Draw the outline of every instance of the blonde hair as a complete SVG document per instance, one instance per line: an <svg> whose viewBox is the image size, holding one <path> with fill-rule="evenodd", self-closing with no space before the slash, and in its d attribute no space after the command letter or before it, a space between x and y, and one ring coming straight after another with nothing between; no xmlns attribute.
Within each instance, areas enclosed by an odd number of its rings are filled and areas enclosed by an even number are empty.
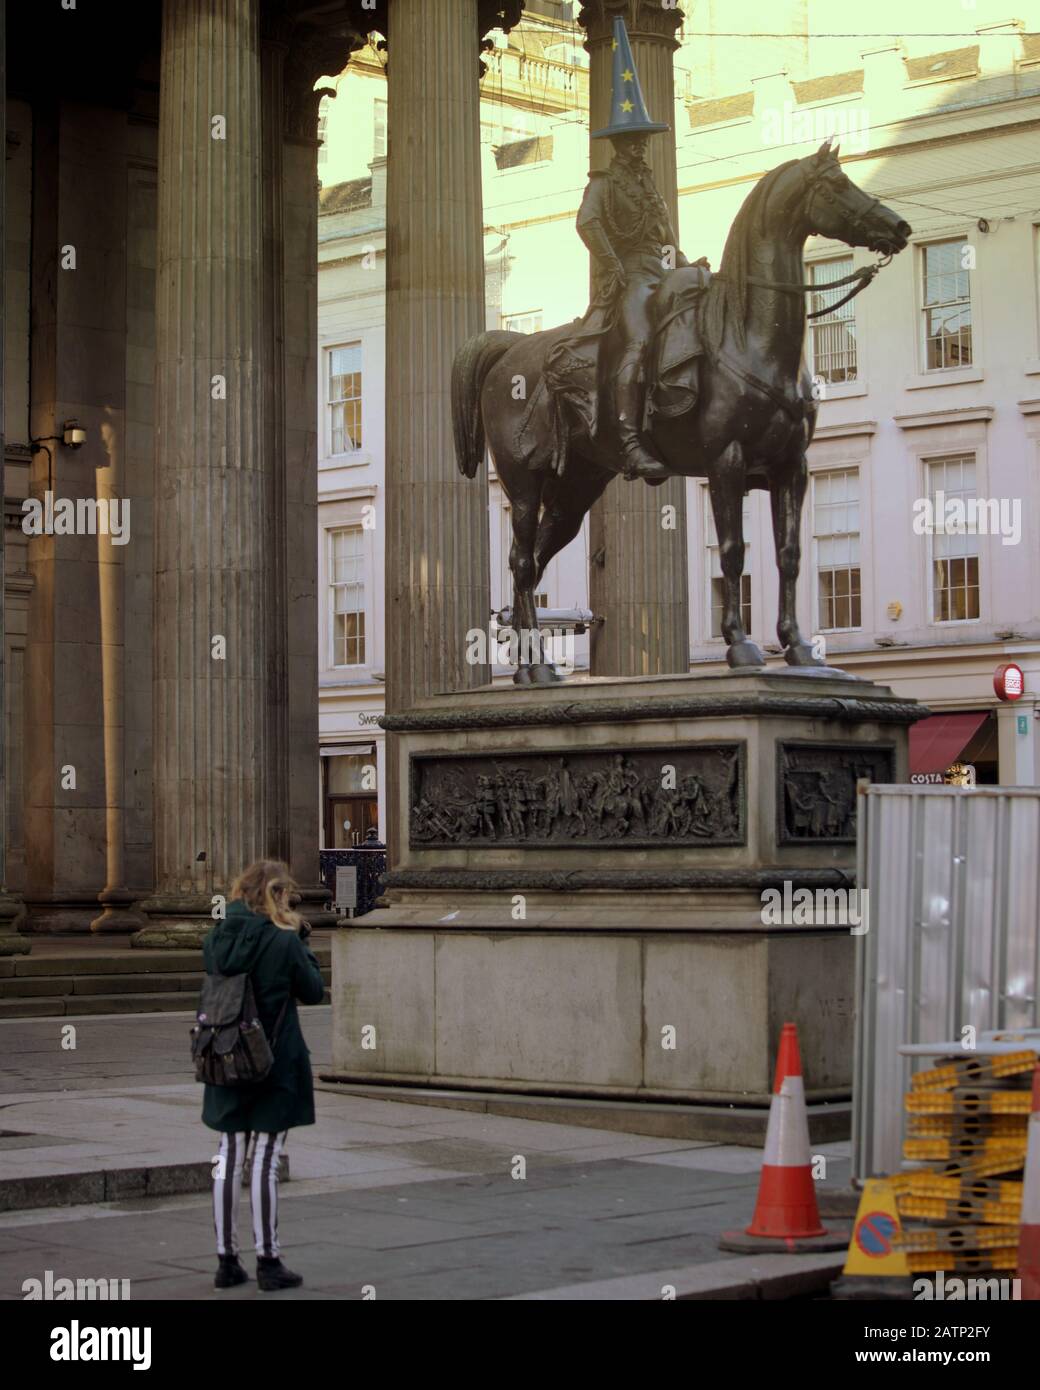
<svg viewBox="0 0 1040 1390"><path fill-rule="evenodd" d="M290 906L292 895L299 891L285 862L266 859L255 862L242 871L231 886L231 899L241 899L255 914L268 917L276 926L288 930L297 930L305 919Z"/></svg>

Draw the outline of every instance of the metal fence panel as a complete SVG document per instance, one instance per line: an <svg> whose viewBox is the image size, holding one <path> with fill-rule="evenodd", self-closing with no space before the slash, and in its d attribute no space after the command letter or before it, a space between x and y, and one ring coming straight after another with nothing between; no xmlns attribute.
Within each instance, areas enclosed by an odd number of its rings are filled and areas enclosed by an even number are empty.
<svg viewBox="0 0 1040 1390"><path fill-rule="evenodd" d="M1040 789L889 785L870 785L862 790L858 817L857 882L869 892L869 931L857 938L853 1129L853 1177L858 1180L900 1168L903 1131L903 1099L912 1071L929 1059L900 1056L900 1045L959 1040L966 1025L981 1032L1040 1026L1037 985L1040 972Z"/></svg>

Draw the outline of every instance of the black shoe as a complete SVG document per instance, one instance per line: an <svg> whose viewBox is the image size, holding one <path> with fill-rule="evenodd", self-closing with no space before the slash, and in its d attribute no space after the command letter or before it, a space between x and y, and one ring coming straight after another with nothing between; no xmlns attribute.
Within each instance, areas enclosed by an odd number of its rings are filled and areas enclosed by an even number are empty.
<svg viewBox="0 0 1040 1390"><path fill-rule="evenodd" d="M639 444L633 441L624 447L625 461L623 473L626 480L631 481L642 479L653 485L666 482L672 476L666 467Z"/></svg>
<svg viewBox="0 0 1040 1390"><path fill-rule="evenodd" d="M298 1287L303 1283L303 1277L287 1269L279 1258L270 1259L258 1257L257 1266L257 1282L260 1290L267 1291Z"/></svg>
<svg viewBox="0 0 1040 1390"><path fill-rule="evenodd" d="M233 1287L249 1281L249 1277L236 1254L231 1256L218 1256L219 1264L217 1273L214 1280L214 1287L218 1289Z"/></svg>

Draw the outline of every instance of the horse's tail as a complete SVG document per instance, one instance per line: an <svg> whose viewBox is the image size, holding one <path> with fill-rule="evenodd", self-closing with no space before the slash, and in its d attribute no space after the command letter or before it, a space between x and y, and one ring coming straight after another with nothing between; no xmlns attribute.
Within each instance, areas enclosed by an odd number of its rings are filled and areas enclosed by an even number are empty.
<svg viewBox="0 0 1040 1390"><path fill-rule="evenodd" d="M454 359L451 377L451 406L456 459L459 469L466 477L473 478L484 457L485 438L480 401L481 393L487 374L508 349L527 335L503 330L492 330L475 335L464 344Z"/></svg>

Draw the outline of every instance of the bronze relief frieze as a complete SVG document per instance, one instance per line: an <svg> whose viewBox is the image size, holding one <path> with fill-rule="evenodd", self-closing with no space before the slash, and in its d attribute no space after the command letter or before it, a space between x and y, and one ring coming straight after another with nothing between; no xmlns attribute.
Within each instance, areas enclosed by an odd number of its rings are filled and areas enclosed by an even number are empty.
<svg viewBox="0 0 1040 1390"><path fill-rule="evenodd" d="M650 747L579 749L548 753L490 754L413 754L410 761L410 842L412 849L505 848L644 848L741 845L746 843L746 747L743 741Z"/></svg>

